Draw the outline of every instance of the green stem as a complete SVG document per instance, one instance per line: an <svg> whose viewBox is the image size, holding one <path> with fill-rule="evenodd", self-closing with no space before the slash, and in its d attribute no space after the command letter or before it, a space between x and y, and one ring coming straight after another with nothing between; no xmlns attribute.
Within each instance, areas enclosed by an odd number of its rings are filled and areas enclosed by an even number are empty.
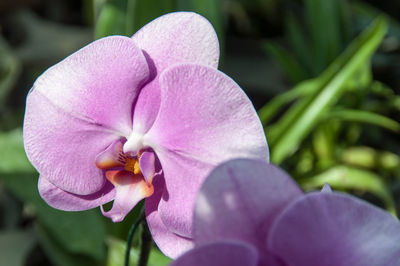
<svg viewBox="0 0 400 266"><path fill-rule="evenodd" d="M151 251L152 241L151 233L150 233L148 228L146 224L144 222L143 225L143 229L141 237L141 248L140 253L138 266L146 266L148 262L150 251Z"/></svg>
<svg viewBox="0 0 400 266"><path fill-rule="evenodd" d="M130 258L130 250L131 248L134 235L138 227L145 219L144 207L143 207L140 212L138 219L136 221L131 227L129 231L128 236L126 248L125 259L125 266L129 266Z"/></svg>

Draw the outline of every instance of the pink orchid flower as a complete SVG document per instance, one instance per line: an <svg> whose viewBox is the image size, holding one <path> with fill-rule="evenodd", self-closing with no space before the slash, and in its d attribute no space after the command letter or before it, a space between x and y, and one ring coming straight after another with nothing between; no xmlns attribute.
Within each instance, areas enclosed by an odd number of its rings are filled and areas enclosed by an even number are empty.
<svg viewBox="0 0 400 266"><path fill-rule="evenodd" d="M330 191L330 186L325 186L322 192L303 193L294 181L284 172L276 166L258 160L236 159L225 163L217 167L204 182L196 202L194 216L194 234L195 248L189 251L172 263L172 266L198 266L202 265L215 266L219 265L274 266L394 266L400 265L400 223L388 213L366 202L349 195Z"/></svg>
<svg viewBox="0 0 400 266"><path fill-rule="evenodd" d="M262 126L249 99L235 82L217 69L219 54L219 47L217 37L210 23L199 15L187 12L179 12L165 15L147 24L132 37L112 36L95 41L44 72L35 82L27 98L24 126L24 143L27 156L40 174L38 187L41 196L53 208L70 211L85 210L99 206L113 200L113 207L107 211L102 208L103 214L116 222L121 221L141 199L146 198L145 206L148 225L156 243L167 256L175 257L192 246L192 210L196 194L203 180L216 165L231 158L242 156L268 160L268 149Z"/></svg>

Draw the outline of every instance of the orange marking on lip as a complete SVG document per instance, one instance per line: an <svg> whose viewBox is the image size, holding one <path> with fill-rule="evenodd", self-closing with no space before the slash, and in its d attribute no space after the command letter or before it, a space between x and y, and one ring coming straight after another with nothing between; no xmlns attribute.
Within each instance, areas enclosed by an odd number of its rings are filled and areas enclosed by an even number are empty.
<svg viewBox="0 0 400 266"><path fill-rule="evenodd" d="M139 152L137 156L137 158L126 158L126 161L124 166L125 170L132 172L135 174L142 174L141 171L139 163L139 160L142 154L142 152Z"/></svg>
<svg viewBox="0 0 400 266"><path fill-rule="evenodd" d="M129 171L135 174L141 174L140 168L139 166L139 162L137 158L127 158L124 166L125 170Z"/></svg>
<svg viewBox="0 0 400 266"><path fill-rule="evenodd" d="M120 186L137 186L141 189L139 191L143 197L147 197L151 196L154 192L154 187L152 184L148 184L141 175L136 175L129 171L121 170L115 170L111 171L107 171L106 173L106 177L116 188Z"/></svg>
<svg viewBox="0 0 400 266"><path fill-rule="evenodd" d="M95 162L96 166L100 169L104 170L112 168L124 166L120 162L115 160L111 158L102 158L102 160L99 160Z"/></svg>

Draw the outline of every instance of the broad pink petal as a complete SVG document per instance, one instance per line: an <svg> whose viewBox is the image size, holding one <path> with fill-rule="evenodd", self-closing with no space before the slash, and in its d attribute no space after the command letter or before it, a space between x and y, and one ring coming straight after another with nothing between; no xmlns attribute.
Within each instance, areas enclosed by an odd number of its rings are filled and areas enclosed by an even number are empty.
<svg viewBox="0 0 400 266"><path fill-rule="evenodd" d="M133 35L132 38L138 47L144 50L154 62L155 66L160 74L166 68L177 63L194 63L211 66L216 68L218 66L219 54L219 48L218 39L213 27L208 20L198 14L191 12L177 12L164 15L150 22Z"/></svg>
<svg viewBox="0 0 400 266"><path fill-rule="evenodd" d="M229 241L223 242L221 241L199 246L189 251L180 257L170 265L173 266L221 266L225 265L234 266L255 266L259 265L257 252L252 246L242 242L237 242ZM266 265L269 266L274 266L272 265Z"/></svg>
<svg viewBox="0 0 400 266"><path fill-rule="evenodd" d="M213 68L199 65L187 64L173 67L165 71L160 78L162 101L159 114L153 126L144 137L146 143L153 148L161 163L164 173L166 184L166 193L161 200L159 210L161 218L170 230L185 237L191 237L192 227L192 212L195 196L207 174L217 165L222 162L237 157L256 158L268 161L268 148L263 129L255 110L249 99L236 83L221 72Z"/></svg>
<svg viewBox="0 0 400 266"><path fill-rule="evenodd" d="M139 166L142 174L147 183L152 183L153 178L155 174L155 156L154 152L148 151L146 151L142 153L139 159Z"/></svg>
<svg viewBox="0 0 400 266"><path fill-rule="evenodd" d="M187 159L179 154L168 152L165 153L159 152L157 157L160 159L166 181L166 189L158 205L158 213L165 226L173 233L186 238L192 238L193 222L193 211L195 199L202 182L206 176L211 170L212 166L192 159L192 158Z"/></svg>
<svg viewBox="0 0 400 266"><path fill-rule="evenodd" d="M400 264L400 223L388 213L366 202L351 196L339 193L311 193L291 204L277 219L271 229L268 241L269 250L280 256L288 265L305 266L313 265L326 266L348 265L355 266L395 266Z"/></svg>
<svg viewBox="0 0 400 266"><path fill-rule="evenodd" d="M37 79L27 98L24 126L24 139L25 149L30 160L40 173L44 175L51 183L63 190L76 194L87 195L96 192L101 189L105 181L102 173L94 164L96 156L115 140L130 133L132 126L131 116L132 112L132 104L137 95L141 85L148 76L148 66L142 53L130 38L119 36L113 36L96 41L78 51L61 62L49 69Z"/></svg>
<svg viewBox="0 0 400 266"><path fill-rule="evenodd" d="M50 68L37 79L32 89L41 93L60 109L74 117L118 131L127 136L132 128L132 104L136 98L142 84L148 79L149 71L145 57L141 51L130 38L119 36L112 36L95 41L71 55L59 63Z"/></svg>
<svg viewBox="0 0 400 266"><path fill-rule="evenodd" d="M265 240L269 232L271 224L290 202L303 196L302 192L295 182L283 171L277 167L259 160L237 159L221 164L215 168L204 182L197 198L194 215L194 238L197 244L209 243L217 240L236 239L251 244L259 250L260 258L264 262L268 261L272 265L277 260L266 251Z"/></svg>
<svg viewBox="0 0 400 266"><path fill-rule="evenodd" d="M29 159L41 175L46 177L49 182L63 190L74 194L85 195L89 195L98 192L104 185L106 181L104 177L103 171L96 167L95 163L95 159L97 155L108 147L110 143L120 138L119 135L111 133L102 127L84 119L74 117L57 106L39 91L33 90L27 98L26 111L24 123L24 140L25 150Z"/></svg>
<svg viewBox="0 0 400 266"><path fill-rule="evenodd" d="M151 197L147 198L145 202L146 218L149 229L152 235L153 239L159 248L165 255L175 259L182 254L193 247L193 241L190 239L182 237L170 231L164 224L161 220L158 211L158 205L160 201L161 197L164 192L165 188L164 180L162 176L156 176L153 183L155 192Z"/></svg>
<svg viewBox="0 0 400 266"><path fill-rule="evenodd" d="M132 172L121 170L120 171L116 170L117 171L107 171L106 174L107 178L115 187L115 196L113 204L112 209L106 212L101 208L103 215L110 218L114 222L118 222L122 221L125 217L136 205L139 201L143 199L152 195L154 191L154 187L146 183L142 176L133 174Z"/></svg>
<svg viewBox="0 0 400 266"><path fill-rule="evenodd" d="M115 195L114 187L111 183L107 182L104 187L99 191L93 194L88 195L84 196L74 194L64 191L50 183L45 177L41 175L39 179L38 186L39 192L41 196L51 207L67 211L78 211L90 209L105 204L113 199Z"/></svg>
<svg viewBox="0 0 400 266"><path fill-rule="evenodd" d="M160 96L160 90L158 82L159 75L167 68L178 63L194 63L211 66L217 68L219 57L219 46L217 36L211 24L203 17L197 14L189 12L177 12L164 15L152 21L137 32L132 38L135 42L144 52L147 58L150 68L152 81L143 88L137 101L134 113L134 122L135 132L144 133L150 128L154 121L159 110Z"/></svg>

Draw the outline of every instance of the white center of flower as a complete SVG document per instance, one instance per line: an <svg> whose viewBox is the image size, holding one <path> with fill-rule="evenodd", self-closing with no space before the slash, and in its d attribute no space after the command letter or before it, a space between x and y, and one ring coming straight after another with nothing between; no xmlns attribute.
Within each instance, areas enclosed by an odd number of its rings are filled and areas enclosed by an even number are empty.
<svg viewBox="0 0 400 266"><path fill-rule="evenodd" d="M128 155L134 157L138 155L138 152L144 148L144 135L140 133L134 132L132 132L130 136L127 139L127 140L123 146L123 152Z"/></svg>

